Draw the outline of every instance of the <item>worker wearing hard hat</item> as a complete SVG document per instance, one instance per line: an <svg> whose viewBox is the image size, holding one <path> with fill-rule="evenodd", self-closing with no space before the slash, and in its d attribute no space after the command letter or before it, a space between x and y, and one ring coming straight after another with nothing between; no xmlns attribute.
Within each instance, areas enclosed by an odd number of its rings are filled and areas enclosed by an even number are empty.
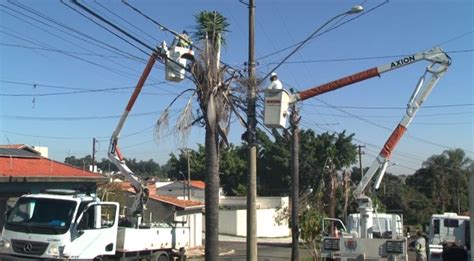
<svg viewBox="0 0 474 261"><path fill-rule="evenodd" d="M177 46L179 47L190 48L192 42L188 34L184 29L183 32L177 36Z"/></svg>
<svg viewBox="0 0 474 261"><path fill-rule="evenodd" d="M272 72L270 76L270 80L271 82L267 89L282 89L282 84L278 77L276 73Z"/></svg>

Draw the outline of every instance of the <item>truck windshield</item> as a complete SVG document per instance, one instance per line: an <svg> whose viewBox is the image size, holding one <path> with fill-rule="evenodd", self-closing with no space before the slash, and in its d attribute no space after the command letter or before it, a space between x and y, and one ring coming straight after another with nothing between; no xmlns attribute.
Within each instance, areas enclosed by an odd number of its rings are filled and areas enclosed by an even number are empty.
<svg viewBox="0 0 474 261"><path fill-rule="evenodd" d="M67 232L71 223L71 220L77 204L73 201L65 200L38 198L20 198L13 209L9 213L5 227L8 230L31 233L42 234L63 234Z"/></svg>

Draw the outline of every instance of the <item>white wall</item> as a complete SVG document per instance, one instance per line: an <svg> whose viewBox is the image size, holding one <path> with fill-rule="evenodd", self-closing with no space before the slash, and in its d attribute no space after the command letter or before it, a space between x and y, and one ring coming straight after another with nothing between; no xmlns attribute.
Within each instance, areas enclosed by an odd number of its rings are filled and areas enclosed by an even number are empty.
<svg viewBox="0 0 474 261"><path fill-rule="evenodd" d="M279 225L276 221L277 216L281 213L281 209L288 205L288 197L268 197L266 198L257 198L257 204L260 203L256 210L257 228L257 237L285 237L290 236L290 229L286 220L282 221ZM227 198L221 201L221 208L219 212L219 233L246 237L246 222L247 216L245 207L242 202L243 198ZM263 205L267 208L262 208Z"/></svg>
<svg viewBox="0 0 474 261"><path fill-rule="evenodd" d="M190 228L189 237L189 247L193 248L198 246L202 246L202 240L203 222L202 213L194 213L192 214L187 214L176 216L175 220L182 221L186 221L186 223L178 225L179 226L188 227Z"/></svg>

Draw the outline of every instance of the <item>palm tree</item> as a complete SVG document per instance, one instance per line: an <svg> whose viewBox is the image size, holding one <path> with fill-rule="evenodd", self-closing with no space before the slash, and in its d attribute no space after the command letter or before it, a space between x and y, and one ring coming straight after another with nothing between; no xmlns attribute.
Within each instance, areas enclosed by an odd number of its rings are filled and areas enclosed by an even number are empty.
<svg viewBox="0 0 474 261"><path fill-rule="evenodd" d="M473 165L473 161L465 155L465 152L461 149L453 149L451 150L445 150L441 155L434 155L429 158L423 163L423 167L431 174L431 178L434 180L433 196L437 199L440 212L450 211L457 212L467 209L467 185L469 172Z"/></svg>
<svg viewBox="0 0 474 261"><path fill-rule="evenodd" d="M192 68L193 77L197 86L197 93L199 105L203 116L203 122L206 128L205 135L205 159L206 173L205 180L206 184L205 193L205 227L206 231L205 242L205 260L219 260L218 243L219 221L218 217L219 205L219 148L220 140L226 140L226 134L229 124L230 113L231 109L228 97L229 91L229 84L223 82L223 78L225 71L220 66L220 53L221 45L225 43L223 36L228 30L229 25L226 18L216 11L203 11L195 16L197 25L194 37L201 43L203 47Z"/></svg>

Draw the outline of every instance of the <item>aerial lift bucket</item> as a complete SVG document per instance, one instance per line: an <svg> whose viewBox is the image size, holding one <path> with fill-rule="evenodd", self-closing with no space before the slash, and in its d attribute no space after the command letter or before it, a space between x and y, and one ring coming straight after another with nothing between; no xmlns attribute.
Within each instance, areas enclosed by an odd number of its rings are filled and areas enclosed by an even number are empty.
<svg viewBox="0 0 474 261"><path fill-rule="evenodd" d="M188 48L176 46L172 46L166 51L166 55L170 59L165 61L165 70L166 80L170 81L179 82L184 80L186 71L185 69L187 65L188 61L194 60L194 55L193 51Z"/></svg>
<svg viewBox="0 0 474 261"><path fill-rule="evenodd" d="M287 90L281 89L266 89L265 92L264 118L264 125L270 128L285 128L287 123L288 115L288 110L290 99L290 95Z"/></svg>

